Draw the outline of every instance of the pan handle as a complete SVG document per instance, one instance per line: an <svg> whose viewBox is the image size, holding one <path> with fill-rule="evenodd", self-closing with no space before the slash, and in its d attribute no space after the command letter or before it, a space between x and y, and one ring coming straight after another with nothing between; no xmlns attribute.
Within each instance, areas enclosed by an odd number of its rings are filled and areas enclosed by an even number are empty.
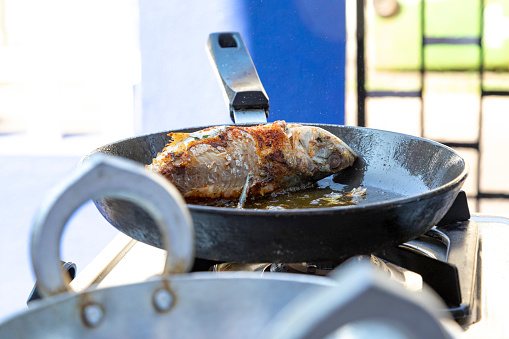
<svg viewBox="0 0 509 339"><path fill-rule="evenodd" d="M111 197L133 201L150 215L159 229L164 247L168 251L163 274L188 272L191 268L194 258L194 231L191 217L182 197L176 188L161 176L146 170L143 166L129 160L102 155L95 155L85 162L69 177L53 189L44 200L35 217L31 241L31 255L33 267L40 294L45 298L69 291L69 277L63 273L59 259L59 248L61 236L67 221L78 207L91 199Z"/></svg>
<svg viewBox="0 0 509 339"><path fill-rule="evenodd" d="M235 123L266 123L269 112L269 100L267 95L258 75L246 46L239 32L229 32L227 33L213 33L209 35L208 44L207 44L213 66L219 77L220 82L224 90L225 98L229 106L231 119Z"/></svg>

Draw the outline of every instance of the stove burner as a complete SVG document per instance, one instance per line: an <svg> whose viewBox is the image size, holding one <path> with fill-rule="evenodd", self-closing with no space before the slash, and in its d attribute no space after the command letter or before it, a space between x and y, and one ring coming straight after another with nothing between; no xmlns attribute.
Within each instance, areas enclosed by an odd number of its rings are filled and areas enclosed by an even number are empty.
<svg viewBox="0 0 509 339"><path fill-rule="evenodd" d="M477 267L479 236L477 226L473 221L455 223L434 228L424 235L407 243L367 256L374 265L411 291L418 291L429 286L441 297L448 306L448 310L461 325L474 323L477 319L477 308L478 292L480 284ZM325 276L337 267L348 261L360 260L361 256L357 256L343 261L335 261L291 263L225 263L215 264L210 270L217 272L232 271L238 271L282 273L305 274Z"/></svg>
<svg viewBox="0 0 509 339"><path fill-rule="evenodd" d="M294 273L314 275L323 276L327 275L340 265L346 262L350 262L359 261L363 259L367 259L381 271L385 273L389 278L403 284L408 290L413 291L421 290L423 286L422 279L420 275L406 269L385 261L373 255L368 255L353 257L347 260L339 261L331 261L307 263L277 263L271 264L269 268L270 272L279 273Z"/></svg>
<svg viewBox="0 0 509 339"><path fill-rule="evenodd" d="M481 299L479 294L481 281L480 271L477 267L479 252L479 235L477 223L467 220L470 216L465 193L460 191L460 194L447 214L437 226L418 238L403 244L366 256L358 256L342 261L307 262L297 263L261 263L253 264L231 263L216 263L210 270L217 272L226 271L244 271L257 272L292 273L325 276L337 267L348 261L354 261L367 256L370 261L391 278L401 283L408 289L412 291L418 291L430 287L442 298L447 305L447 309L460 324L465 326L478 321L479 307L476 302Z"/></svg>
<svg viewBox="0 0 509 339"><path fill-rule="evenodd" d="M289 273L296 273L309 274L321 276L325 276L333 270L343 262L341 261L327 261L325 262L318 262L308 263L304 262L300 263L277 263L271 264L270 268L270 272Z"/></svg>

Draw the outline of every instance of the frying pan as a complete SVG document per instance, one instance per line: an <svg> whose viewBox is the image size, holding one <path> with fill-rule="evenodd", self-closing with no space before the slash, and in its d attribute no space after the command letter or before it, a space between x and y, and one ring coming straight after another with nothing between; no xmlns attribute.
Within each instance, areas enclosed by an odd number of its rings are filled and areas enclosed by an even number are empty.
<svg viewBox="0 0 509 339"><path fill-rule="evenodd" d="M372 253L411 240L426 232L444 216L454 201L468 174L468 166L462 157L449 147L426 139L392 132L366 128L325 124L308 124L325 129L342 139L359 155L353 166L333 176L335 182L353 187L368 187L365 200L357 205L311 209L272 210L239 209L194 205L188 204L194 224L196 241L196 257L216 261L255 262L312 262L341 259L352 255ZM209 48L223 84L234 122L266 119L268 112L268 100L239 33L222 33L210 35ZM93 201L101 213L114 227L135 239L162 248L161 238L155 224L148 214L130 201L108 198ZM85 157L83 162L98 152L128 159L148 165L168 141L168 132L191 132L211 126L197 127L156 133L127 139L98 148ZM240 66L248 71L241 72L233 70ZM246 74L255 78L246 81ZM233 69L224 65L233 65Z"/></svg>

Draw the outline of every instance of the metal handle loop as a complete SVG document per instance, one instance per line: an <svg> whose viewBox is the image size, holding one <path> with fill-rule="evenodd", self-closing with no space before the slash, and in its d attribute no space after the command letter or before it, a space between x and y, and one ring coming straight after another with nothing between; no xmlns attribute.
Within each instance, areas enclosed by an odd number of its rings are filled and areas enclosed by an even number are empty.
<svg viewBox="0 0 509 339"><path fill-rule="evenodd" d="M188 272L192 266L194 257L194 231L191 217L182 197L173 185L158 175L148 171L133 161L98 154L89 158L69 177L64 180L49 193L43 201L36 215L31 238L31 253L33 268L42 296L48 297L69 291L68 278L63 275L59 260L61 235L68 220L77 208L92 199L111 197L130 200L141 207L152 217L160 232L164 248L168 251L163 274Z"/></svg>
<svg viewBox="0 0 509 339"><path fill-rule="evenodd" d="M385 276L366 259L354 257L354 264L345 263L329 276L337 280L337 286L331 289L315 289L299 296L286 306L265 329L262 338L298 339L323 338L348 325L360 324L360 329L367 328L373 330L383 329L386 335L380 333L378 337L406 337L409 332L412 338L450 338L451 333L460 330L448 314L439 311L445 307L440 299L434 294L424 289L420 295L413 294ZM350 332L355 328L349 327Z"/></svg>

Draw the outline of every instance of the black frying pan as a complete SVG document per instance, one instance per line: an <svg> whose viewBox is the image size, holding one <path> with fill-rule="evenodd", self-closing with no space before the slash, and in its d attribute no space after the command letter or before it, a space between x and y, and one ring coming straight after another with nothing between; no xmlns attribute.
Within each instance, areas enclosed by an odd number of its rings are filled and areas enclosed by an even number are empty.
<svg viewBox="0 0 509 339"><path fill-rule="evenodd" d="M328 130L346 142L359 156L354 166L335 175L334 181L354 187L361 186L368 187L366 198L360 205L313 209L279 210L253 210L189 205L194 223L196 239L196 254L198 258L221 261L252 262L291 262L332 260L358 254L370 253L413 239L426 232L442 218L454 201L468 174L468 168L464 160L453 150L441 144L421 138L390 132L365 128L333 125L313 125ZM157 228L147 213L129 201L113 199L103 199L94 201L98 209L113 226L135 239L158 247L162 246ZM263 87L257 91L247 86L244 77L223 76L226 70L218 69L230 102L230 112L235 122L246 117L255 119L268 113L268 104ZM169 132L192 132L207 126L174 131L167 131L128 139L104 146L88 154L104 153L129 159L147 165L167 143ZM236 50L228 53L228 58L241 48L245 48L238 34L212 35L208 45L214 58L219 56L215 48ZM219 62L215 64L225 65L232 62Z"/></svg>
<svg viewBox="0 0 509 339"><path fill-rule="evenodd" d="M388 246L405 242L424 233L439 221L448 210L466 179L468 171L465 161L453 150L443 145L424 139L391 132L357 127L330 125L315 125L331 132L346 142L359 156L354 166L336 175L334 181L355 187L368 186L366 198L360 205L328 208L292 210L252 210L189 205L194 223L196 236L196 254L199 258L222 261L269 262L294 262L327 260L376 251ZM162 247L156 226L145 212L130 202L111 199L102 199L94 202L99 210L108 221L119 230L136 239L155 246ZM133 160L148 165L168 141L167 132L131 138L102 147L92 153L100 152ZM372 190L385 192L388 197L399 197L386 200L377 195L375 200L370 198ZM201 129L201 127L173 132L188 132Z"/></svg>

